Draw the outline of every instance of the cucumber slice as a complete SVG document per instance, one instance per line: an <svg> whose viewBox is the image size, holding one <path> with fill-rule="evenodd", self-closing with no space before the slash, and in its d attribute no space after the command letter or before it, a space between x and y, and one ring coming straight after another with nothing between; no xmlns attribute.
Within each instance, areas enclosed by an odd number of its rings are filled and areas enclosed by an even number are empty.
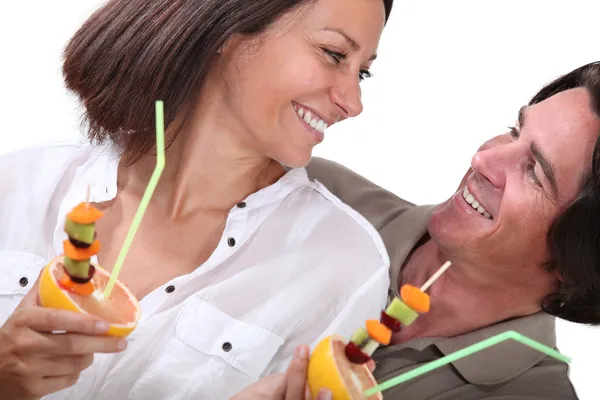
<svg viewBox="0 0 600 400"><path fill-rule="evenodd" d="M67 272L69 276L73 278L86 279L89 277L90 260L77 261L65 256L63 262L64 260L64 265Z"/></svg>
<svg viewBox="0 0 600 400"><path fill-rule="evenodd" d="M404 326L408 326L414 322L418 318L419 314L406 305L403 301L396 297L388 307L385 312L390 316L401 322Z"/></svg>
<svg viewBox="0 0 600 400"><path fill-rule="evenodd" d="M367 339L369 339L369 336L365 328L360 328L356 330L352 336L350 341L357 345L358 346L362 346Z"/></svg>
<svg viewBox="0 0 600 400"><path fill-rule="evenodd" d="M74 222L69 219L66 219L65 226L64 230L69 237L86 244L91 244L94 240L95 228L95 224L79 224Z"/></svg>

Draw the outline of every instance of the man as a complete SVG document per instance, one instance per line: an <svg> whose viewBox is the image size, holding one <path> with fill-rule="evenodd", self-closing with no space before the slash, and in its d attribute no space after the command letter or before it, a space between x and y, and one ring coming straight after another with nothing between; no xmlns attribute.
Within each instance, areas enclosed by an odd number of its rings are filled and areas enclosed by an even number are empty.
<svg viewBox="0 0 600 400"><path fill-rule="evenodd" d="M593 63L575 70L545 87L518 114L518 123L510 132L491 139L478 150L456 193L445 203L435 206L414 206L339 165L316 158L309 167L309 174L370 220L382 236L391 258L391 296L398 295L398 288L405 282L419 287L448 259L454 264L430 289L432 310L393 336L392 344L376 352L375 378L381 382L507 330L514 330L552 347L556 347L554 317L587 324L600 324L600 139L600 63ZM437 400L514 399L524 400L545 399L565 400L578 398L568 378L568 366L511 340L436 370L385 392L385 399ZM293 362L288 373L287 387L280 381L278 398L301 399L300 389L294 394L290 388L303 386L306 358L299 357Z"/></svg>

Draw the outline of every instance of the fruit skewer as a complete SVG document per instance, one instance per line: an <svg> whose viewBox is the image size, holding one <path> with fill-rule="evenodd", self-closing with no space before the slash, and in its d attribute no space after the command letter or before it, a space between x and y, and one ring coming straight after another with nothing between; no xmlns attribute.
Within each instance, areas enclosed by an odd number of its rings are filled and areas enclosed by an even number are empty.
<svg viewBox="0 0 600 400"><path fill-rule="evenodd" d="M96 237L96 223L104 214L89 202L89 186L86 201L77 205L66 216L64 229L68 237L63 243L63 253L52 260L42 269L39 282L38 296L41 307L61 309L94 316L110 323L106 335L126 337L135 329L141 316L141 308L135 295L118 279L118 275L165 166L164 123L164 110L162 101L156 101L156 142L157 160L155 168L130 227L114 267L110 274L98 264L92 264L91 258L100 251L100 243Z"/></svg>
<svg viewBox="0 0 600 400"><path fill-rule="evenodd" d="M89 296L94 292L95 288L92 279L96 270L91 262L91 257L97 254L100 248L100 242L96 237L95 223L102 217L103 213L99 210L89 203L89 187L86 201L79 204L68 213L65 222L64 229L67 234L68 239L63 242L64 255L63 260L63 266L65 274L59 283L62 288L76 293L83 296Z"/></svg>
<svg viewBox="0 0 600 400"><path fill-rule="evenodd" d="M346 356L351 363L358 364L364 364L371 360L371 356L380 345L389 345L393 333L398 332L402 329L402 326L409 326L417 319L419 315L429 312L430 308L430 298L426 291L452 264L448 261L420 288L407 284L403 285L400 292L400 297L395 297L386 310L382 311L380 320L367 320L364 328L357 329L345 347L345 352Z"/></svg>

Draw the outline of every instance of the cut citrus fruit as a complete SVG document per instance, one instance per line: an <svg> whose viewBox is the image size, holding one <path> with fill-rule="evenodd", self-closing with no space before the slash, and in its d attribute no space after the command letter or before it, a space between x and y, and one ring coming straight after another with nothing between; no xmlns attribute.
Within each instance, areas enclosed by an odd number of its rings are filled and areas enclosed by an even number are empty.
<svg viewBox="0 0 600 400"><path fill-rule="evenodd" d="M366 398L363 394L364 390L374 387L377 383L369 369L365 364L352 364L345 355L345 341L341 336L333 335L322 340L316 347L310 357L307 374L308 385L312 396L316 398L319 390L326 388L331 391L333 400L383 400L382 394L378 393Z"/></svg>
<svg viewBox="0 0 600 400"><path fill-rule="evenodd" d="M39 288L39 295L40 303L44 307L68 310L95 316L109 323L110 327L107 335L122 337L128 336L136 327L141 315L141 311L137 299L121 282L117 281L114 289L108 298L103 298L103 292L111 275L100 267L95 265L95 273L91 281L96 289L92 295L83 296L67 289L60 283L67 275L63 267L63 256L59 256L45 266L40 279Z"/></svg>

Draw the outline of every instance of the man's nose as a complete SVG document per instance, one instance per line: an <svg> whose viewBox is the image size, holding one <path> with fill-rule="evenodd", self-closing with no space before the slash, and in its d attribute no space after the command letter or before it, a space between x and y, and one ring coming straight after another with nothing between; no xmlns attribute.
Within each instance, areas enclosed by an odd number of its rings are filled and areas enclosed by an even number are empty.
<svg viewBox="0 0 600 400"><path fill-rule="evenodd" d="M330 96L333 103L338 107L342 117L341 119L355 117L361 114L363 110L362 97L359 81L357 77L345 76L339 78L336 85L330 90Z"/></svg>
<svg viewBox="0 0 600 400"><path fill-rule="evenodd" d="M472 158L471 165L472 170L486 178L494 187L501 188L505 186L507 172L511 165L516 163L509 150L504 146L481 148Z"/></svg>

